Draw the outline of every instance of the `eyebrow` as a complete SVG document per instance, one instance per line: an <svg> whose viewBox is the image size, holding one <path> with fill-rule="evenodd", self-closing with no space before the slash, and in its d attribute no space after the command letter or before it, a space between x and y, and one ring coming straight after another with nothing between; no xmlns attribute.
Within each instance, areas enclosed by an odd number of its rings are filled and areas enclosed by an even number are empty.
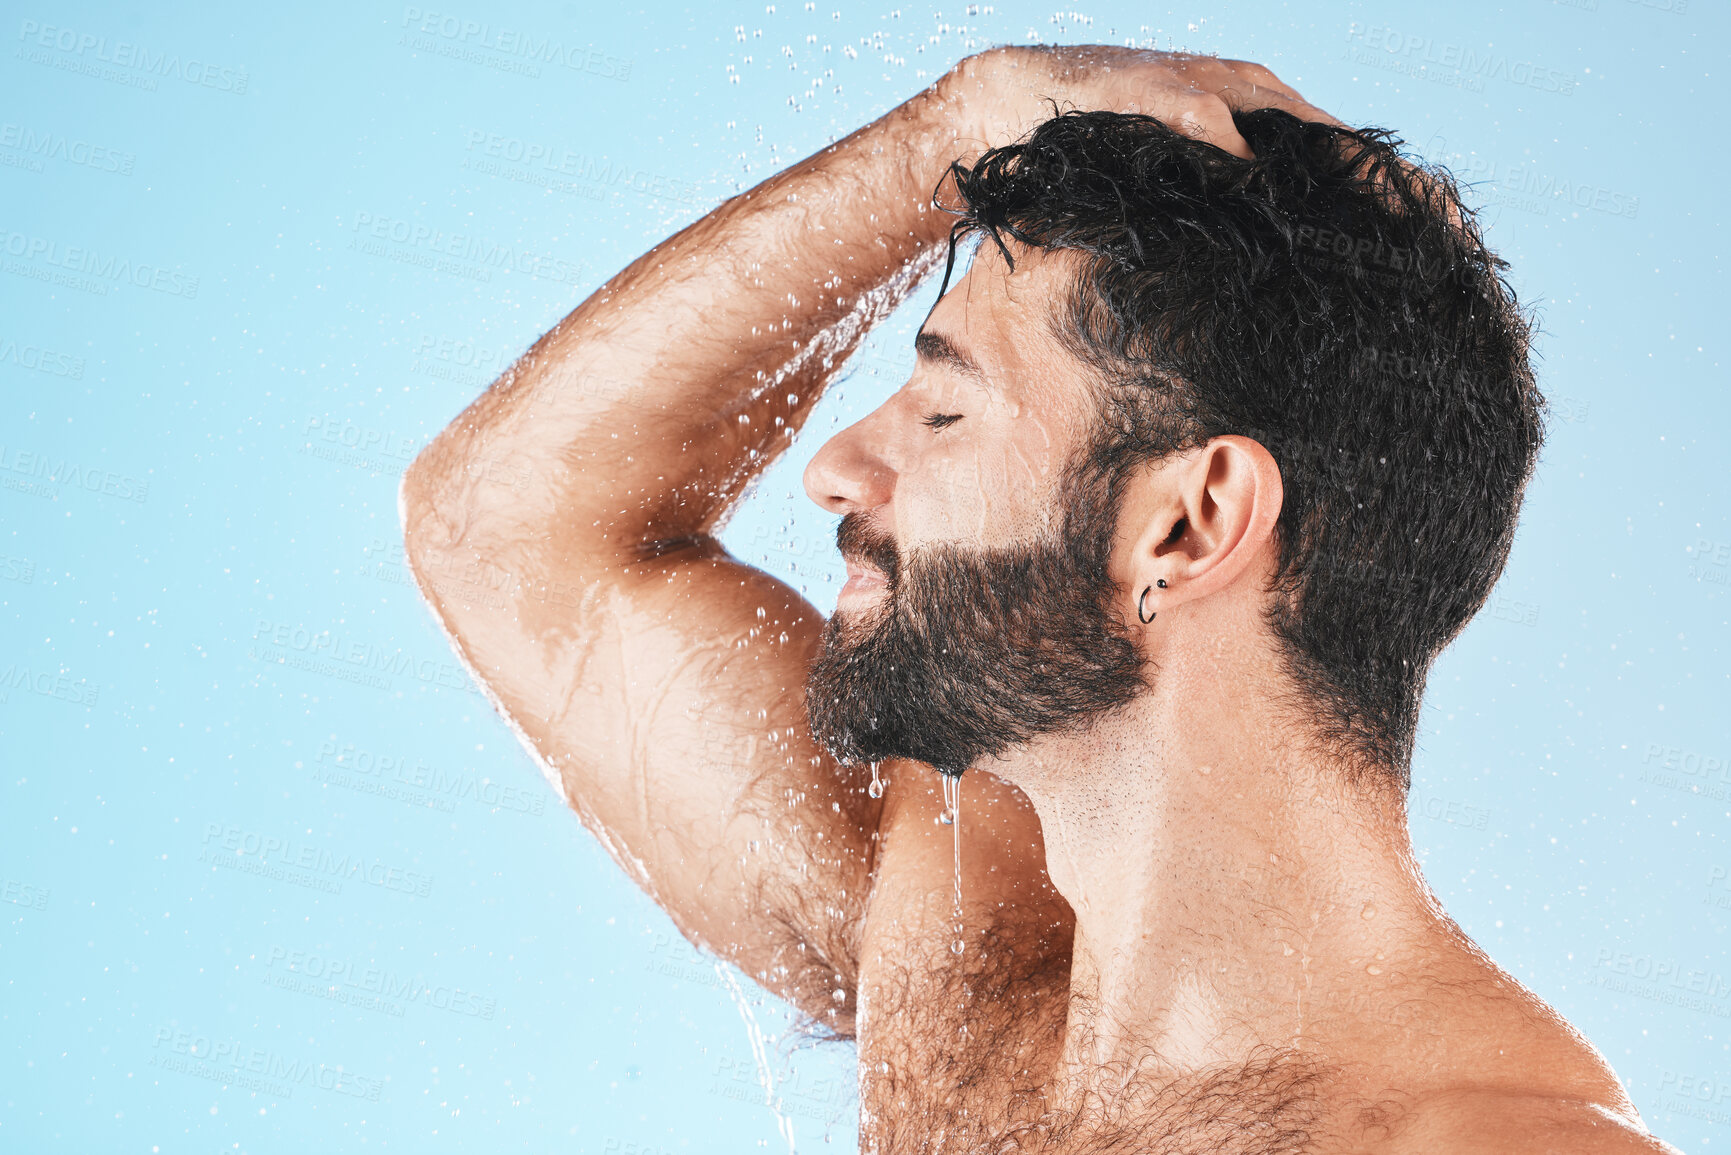
<svg viewBox="0 0 1731 1155"><path fill-rule="evenodd" d="M914 345L917 357L921 360L946 366L982 385L989 384L986 375L978 363L966 353L949 337L941 333L929 332L922 329L916 336Z"/></svg>

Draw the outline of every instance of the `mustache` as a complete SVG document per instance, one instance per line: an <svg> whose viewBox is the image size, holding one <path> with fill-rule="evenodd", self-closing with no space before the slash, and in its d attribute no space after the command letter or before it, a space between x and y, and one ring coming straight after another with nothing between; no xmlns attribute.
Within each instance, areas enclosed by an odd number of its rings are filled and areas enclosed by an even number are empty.
<svg viewBox="0 0 1731 1155"><path fill-rule="evenodd" d="M893 590L897 586L901 567L899 553L893 538L869 520L865 513L856 511L845 514L837 528L837 546L844 559L857 559L873 566L884 574L889 588Z"/></svg>

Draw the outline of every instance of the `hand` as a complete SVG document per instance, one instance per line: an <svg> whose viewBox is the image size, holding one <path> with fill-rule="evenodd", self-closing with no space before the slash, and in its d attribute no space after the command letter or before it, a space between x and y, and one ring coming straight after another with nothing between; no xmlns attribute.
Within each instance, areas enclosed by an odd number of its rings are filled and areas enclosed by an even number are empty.
<svg viewBox="0 0 1731 1155"><path fill-rule="evenodd" d="M1249 62L1184 53L1094 45L995 48L965 59L946 78L952 96L967 110L987 147L1010 143L1052 114L1048 97L1065 106L1151 115L1193 138L1205 140L1240 157L1251 158L1252 152L1231 121L1233 110L1278 106L1303 119L1342 125L1340 121L1312 105L1263 66Z"/></svg>

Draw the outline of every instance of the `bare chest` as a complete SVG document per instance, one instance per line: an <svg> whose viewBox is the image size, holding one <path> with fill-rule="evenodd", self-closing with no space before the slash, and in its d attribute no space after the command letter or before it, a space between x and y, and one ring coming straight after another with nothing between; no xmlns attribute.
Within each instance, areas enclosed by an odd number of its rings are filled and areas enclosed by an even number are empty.
<svg viewBox="0 0 1731 1155"><path fill-rule="evenodd" d="M862 972L859 1030L861 1151L881 1155L1083 1155L1321 1155L1372 1150L1395 1129L1399 1114L1388 1104L1360 1102L1343 1093L1335 1074L1303 1056L1273 1051L1254 1060L1180 1078L1153 1077L1128 1070L1096 1070L1081 1089L1055 1078L1071 1011L1067 960L1016 954L959 959L933 951L918 965L884 959Z"/></svg>

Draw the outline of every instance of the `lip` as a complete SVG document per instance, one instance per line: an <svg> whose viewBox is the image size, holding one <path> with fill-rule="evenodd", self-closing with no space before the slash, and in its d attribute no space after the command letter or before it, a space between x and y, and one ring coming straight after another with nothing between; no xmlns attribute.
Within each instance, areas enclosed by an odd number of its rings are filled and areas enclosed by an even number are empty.
<svg viewBox="0 0 1731 1155"><path fill-rule="evenodd" d="M862 587L870 585L887 585L887 581L881 572L875 567L861 563L851 559L844 559L849 585L857 584Z"/></svg>
<svg viewBox="0 0 1731 1155"><path fill-rule="evenodd" d="M838 593L838 600L877 595L887 589L887 581L883 574L874 567L845 558L847 581Z"/></svg>

